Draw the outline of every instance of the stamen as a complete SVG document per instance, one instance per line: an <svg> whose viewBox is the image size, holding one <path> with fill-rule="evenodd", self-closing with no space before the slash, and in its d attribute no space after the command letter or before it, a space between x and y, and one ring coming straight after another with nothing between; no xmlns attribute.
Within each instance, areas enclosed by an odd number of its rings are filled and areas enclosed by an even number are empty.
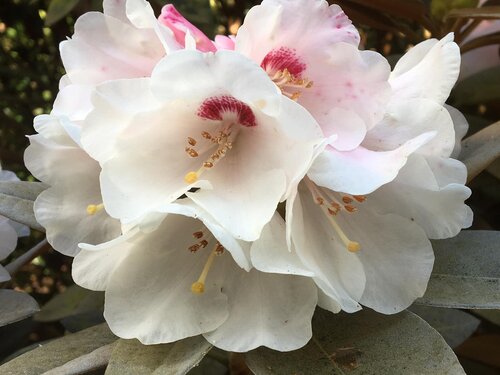
<svg viewBox="0 0 500 375"><path fill-rule="evenodd" d="M303 89L308 89L313 86L313 82L307 79L302 79L298 78L289 72L290 71L286 68L283 70L278 70L271 78L275 84L279 87L282 92L282 94L288 97L292 100L297 101L301 95ZM300 89L297 91L291 91L294 89Z"/></svg>
<svg viewBox="0 0 500 375"><path fill-rule="evenodd" d="M190 184L195 183L203 172L214 167L216 163L226 155L228 150L232 149L233 145L231 138L231 128L234 124L230 124L226 129L219 132L216 137L205 131L201 133L202 137L214 144L217 145L217 149L213 152L207 160L203 162L201 167L196 171L189 171L184 177L185 183ZM193 149L188 147L186 150L190 156L197 157L198 153ZM193 138L189 137L187 142Z"/></svg>
<svg viewBox="0 0 500 375"><path fill-rule="evenodd" d="M96 204L91 204L87 206L86 211L88 215L94 215L104 209L104 206L101 202L101 204L94 205Z"/></svg>
<svg viewBox="0 0 500 375"><path fill-rule="evenodd" d="M201 239L204 235L203 231L199 230L201 231L198 231L193 233L193 237L197 239Z"/></svg>
<svg viewBox="0 0 500 375"><path fill-rule="evenodd" d="M327 207L325 204L326 199L319 187L316 186L311 180L306 177L305 181L311 193L316 204L318 204L327 217L330 223L346 247L348 251L352 252L356 252L360 250L360 245L358 242L350 240L342 229L335 220L334 217L338 213L339 209ZM351 206L353 209L355 208Z"/></svg>
<svg viewBox="0 0 500 375"><path fill-rule="evenodd" d="M217 243L210 254L207 260L198 280L191 285L191 291L195 294L200 294L204 293L205 289L205 284L206 278L215 258L220 250L219 249L223 246L219 243Z"/></svg>

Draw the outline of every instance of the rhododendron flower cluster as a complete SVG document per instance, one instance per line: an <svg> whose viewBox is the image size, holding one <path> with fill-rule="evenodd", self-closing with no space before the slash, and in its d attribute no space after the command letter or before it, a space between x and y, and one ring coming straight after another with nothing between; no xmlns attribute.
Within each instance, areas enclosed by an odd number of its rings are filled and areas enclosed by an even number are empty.
<svg viewBox="0 0 500 375"><path fill-rule="evenodd" d="M216 346L230 351L247 351L262 345L284 351L300 348L311 338L311 318L317 305L334 312L355 312L365 306L388 315L403 310L424 293L434 261L430 239L449 238L471 224L472 214L464 202L469 196L464 165L454 159L468 124L457 110L444 104L459 73L460 55L452 35L419 44L402 57L392 72L386 59L376 52L359 50L360 36L340 7L321 0L266 0L250 10L236 36L217 36L213 41L167 3L157 19L145 0L104 0L104 13L89 13L77 20L74 36L60 46L66 72L52 114L39 116L24 159L32 174L50 186L35 202L36 219L46 228L48 241L61 253L74 256L73 275L75 282L89 289L105 291L105 317L112 331L122 338L137 338L145 344L165 343L200 334Z"/></svg>

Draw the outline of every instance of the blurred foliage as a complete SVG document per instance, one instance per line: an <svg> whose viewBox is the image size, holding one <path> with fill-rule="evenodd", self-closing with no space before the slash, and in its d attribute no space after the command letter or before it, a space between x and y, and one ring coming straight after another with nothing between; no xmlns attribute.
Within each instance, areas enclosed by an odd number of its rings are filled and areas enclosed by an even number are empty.
<svg viewBox="0 0 500 375"><path fill-rule="evenodd" d="M64 73L58 50L58 43L71 36L74 23L78 16L88 11L101 9L101 0L0 0L0 160L4 169L14 170L22 180L34 180L23 164L23 152L29 143L24 135L33 133L32 118L38 114L49 113L57 92L59 79ZM484 20L492 20L500 18L500 0L482 1L482 8L477 8L479 0L339 0L330 2L339 4L360 30L363 48L381 51L393 65L408 48L430 37L440 38L450 32L454 32L464 54L486 46L499 46L500 32L471 37ZM71 283L71 259L51 250L38 256L18 272L11 283L3 285L30 293L42 306L57 296L34 320L25 320L0 329L0 361L21 348L33 343L59 336L66 330L76 331L99 321L100 309L96 308L97 316L89 306L94 297L74 287L63 293ZM500 65L487 68L460 81L448 101L463 112L470 124L469 136L500 119ZM216 34L235 34L249 8L261 1L255 0L173 0L172 2L181 13L210 37ZM469 184L474 194L468 202L475 214L474 229L500 229L500 164L498 160ZM500 326L489 318L476 314L481 321L476 335L457 348L462 363L470 373L498 373L500 366L481 349L488 346L500 351ZM20 240L19 248L10 258L15 258L43 239L43 234L33 230L32 236ZM160 13L165 0L150 0L156 13ZM63 306L58 313L65 316L50 315L55 306Z"/></svg>

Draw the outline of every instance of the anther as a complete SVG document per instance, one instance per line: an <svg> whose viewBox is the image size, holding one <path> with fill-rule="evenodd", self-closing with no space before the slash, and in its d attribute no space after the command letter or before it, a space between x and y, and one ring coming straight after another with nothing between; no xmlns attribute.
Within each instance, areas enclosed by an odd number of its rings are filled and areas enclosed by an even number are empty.
<svg viewBox="0 0 500 375"><path fill-rule="evenodd" d="M194 253L198 251L200 247L200 245L198 244L194 244L196 245L193 245L188 248L190 252Z"/></svg>
<svg viewBox="0 0 500 375"><path fill-rule="evenodd" d="M194 146L198 143L197 142L194 138L190 137L188 137L188 144L192 146Z"/></svg>
<svg viewBox="0 0 500 375"><path fill-rule="evenodd" d="M91 204L87 206L86 211L88 215L94 215L104 209L104 205L102 203L97 205Z"/></svg>
<svg viewBox="0 0 500 375"><path fill-rule="evenodd" d="M215 165L211 162L204 162L203 166L206 168L211 168Z"/></svg>
<svg viewBox="0 0 500 375"><path fill-rule="evenodd" d="M357 210L357 208L351 205L345 205L344 207L346 210L347 211L350 213L356 212Z"/></svg>
<svg viewBox="0 0 500 375"><path fill-rule="evenodd" d="M197 151L192 148L186 147L185 150L187 154L191 157L198 157L199 155Z"/></svg>
<svg viewBox="0 0 500 375"><path fill-rule="evenodd" d="M207 240L203 240L199 242L200 246L203 248L204 248L208 245L208 241Z"/></svg>
<svg viewBox="0 0 500 375"><path fill-rule="evenodd" d="M194 238L199 239L203 237L203 232L201 231L196 231L198 232L194 232L193 235Z"/></svg>
<svg viewBox="0 0 500 375"><path fill-rule="evenodd" d="M364 196L357 195L353 195L353 197L356 201L361 203L365 201L366 199L366 197Z"/></svg>
<svg viewBox="0 0 500 375"><path fill-rule="evenodd" d="M343 196L342 199L343 202L347 204L349 204L353 202L353 199L347 196Z"/></svg>

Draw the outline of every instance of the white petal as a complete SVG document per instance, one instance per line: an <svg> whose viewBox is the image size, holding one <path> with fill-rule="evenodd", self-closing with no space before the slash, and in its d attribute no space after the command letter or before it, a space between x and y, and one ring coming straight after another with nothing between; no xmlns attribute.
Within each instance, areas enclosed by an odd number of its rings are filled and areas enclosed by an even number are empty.
<svg viewBox="0 0 500 375"><path fill-rule="evenodd" d="M184 50L170 55L159 63L155 68L152 75L152 90L155 96L163 100L203 100L211 96L220 95L223 89L224 95L230 95L239 100L251 105L254 105L266 114L274 116L279 113L281 96L278 89L263 70L252 61L233 51L219 51L214 54L210 53L204 54L198 51Z"/></svg>
<svg viewBox="0 0 500 375"><path fill-rule="evenodd" d="M121 132L130 124L132 116L138 112L151 110L156 108L160 105L151 94L150 89L150 78L139 78L138 79L122 80L117 80L104 83L98 86L93 93L92 98L93 110L86 119L82 133L82 143L87 152L94 158L103 163L113 155L116 139Z"/></svg>
<svg viewBox="0 0 500 375"><path fill-rule="evenodd" d="M435 136L435 132L428 132L406 142L398 148L392 151L382 151L378 152L359 147L353 151L343 152L336 151L332 148L328 148L317 157L307 175L317 184L328 188L334 191L347 192L356 195L362 195L370 193L379 187L393 180L396 176L398 172L404 165L409 155L410 155Z"/></svg>
<svg viewBox="0 0 500 375"><path fill-rule="evenodd" d="M314 276L314 273L305 266L298 257L295 251L289 251L287 245L285 235L285 222L278 213L275 213L272 219L264 228L259 239L253 242L251 249L251 258L253 266L258 270L263 272L310 276Z"/></svg>
<svg viewBox="0 0 500 375"><path fill-rule="evenodd" d="M342 214L337 216L338 223L351 240L359 242L361 249L356 255L362 263L366 278L365 288L360 303L381 313L390 314L399 312L411 305L415 299L423 296L433 267L434 255L431 245L425 233L417 224L406 218L394 214L380 215L372 212L368 204L372 198L371 194L365 203L360 206L358 211L352 214Z"/></svg>
<svg viewBox="0 0 500 375"><path fill-rule="evenodd" d="M470 226L472 218L470 208L463 203L471 194L470 189L462 184L455 182L451 178L456 169L456 162L465 169L462 163L452 160L440 159L439 168L437 160L434 170L430 168L427 160L420 156L414 155L393 182L384 186L369 196L369 200L376 206L377 213L395 213L413 221L426 231L427 238L438 239L452 237L459 233L461 229ZM441 175L450 174L441 178L450 184L439 184L435 177Z"/></svg>
<svg viewBox="0 0 500 375"><path fill-rule="evenodd" d="M460 154L461 150L461 142L467 133L469 128L469 125L464 115L460 111L453 107L448 105L444 105L450 114L452 119L455 131L455 146L450 156L453 158L457 159Z"/></svg>
<svg viewBox="0 0 500 375"><path fill-rule="evenodd" d="M191 284L197 280L207 259L210 249L201 250L193 255L187 248L192 242L192 232L199 230L196 220L177 215L169 215L157 231L137 238L127 256L113 272L108 282L105 297L105 318L113 332L123 338L137 338L144 344L166 343L214 330L226 320L227 316L226 296L221 293L221 285L217 283L216 273L208 275L205 293L198 295L191 292Z"/></svg>
<svg viewBox="0 0 500 375"><path fill-rule="evenodd" d="M52 112L51 110L51 115L60 116L65 116L72 121L80 121L84 119L91 110L92 106L90 101L91 93L93 86L89 85L69 85L60 90L54 102Z"/></svg>
<svg viewBox="0 0 500 375"><path fill-rule="evenodd" d="M140 234L137 230L116 238L108 242L95 246L84 244L80 244L81 250L74 258L72 266L72 275L74 282L85 288L98 291L102 291L106 290L110 278L114 271L129 254L134 247L132 240Z"/></svg>
<svg viewBox="0 0 500 375"><path fill-rule="evenodd" d="M265 346L280 351L287 351L297 349L305 345L312 336L311 319L315 309L317 298L314 283L309 279L304 277L264 273L254 270L247 272L227 266L224 271L227 276L223 291L228 296L229 318L218 328L212 332L204 334L205 338L214 345L225 350L237 352L245 352L261 346Z"/></svg>
<svg viewBox="0 0 500 375"><path fill-rule="evenodd" d="M164 55L164 49L153 30L142 30L121 21L116 18L107 16L96 12L90 12L80 17L75 24L75 33L72 39L62 42L60 46L60 51L64 66L71 81L76 84L95 84L111 79L132 78L149 76L154 66Z"/></svg>
<svg viewBox="0 0 500 375"><path fill-rule="evenodd" d="M394 90L394 96L400 98L427 98L435 101L442 105L448 97L452 88L457 80L460 68L460 50L456 43L453 42L453 34L450 33L438 42L434 44L432 42L426 41L424 46L414 55L404 61L404 67L395 69L390 78L390 83Z"/></svg>
<svg viewBox="0 0 500 375"><path fill-rule="evenodd" d="M338 302L344 311L353 312L360 309L358 302L362 295L365 287L365 276L362 264L356 254L349 252L335 235L334 229L319 207L315 204L305 186L301 185L293 207L292 238L297 254L306 267L313 271L315 275L314 280L324 293Z"/></svg>
<svg viewBox="0 0 500 375"><path fill-rule="evenodd" d="M103 0L103 10L105 15L113 17L118 19L123 22L128 23L129 21L126 15L126 0Z"/></svg>
<svg viewBox="0 0 500 375"><path fill-rule="evenodd" d="M452 119L447 110L441 105L429 99L411 99L409 100L393 100L389 105L384 119L375 127L369 131L366 138L363 142L363 146L372 150L393 150L399 147L405 142L418 136L423 133L431 131L436 131L437 133L435 137L427 143L418 149L418 153L423 154L445 157L449 157L455 145L455 133Z"/></svg>

